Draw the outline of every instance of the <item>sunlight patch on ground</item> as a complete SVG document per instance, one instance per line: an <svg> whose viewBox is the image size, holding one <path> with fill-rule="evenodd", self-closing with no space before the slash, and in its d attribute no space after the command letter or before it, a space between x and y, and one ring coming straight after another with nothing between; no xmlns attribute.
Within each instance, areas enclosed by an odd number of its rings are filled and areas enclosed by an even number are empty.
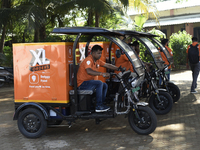
<svg viewBox="0 0 200 150"><path fill-rule="evenodd" d="M182 123L178 124L172 124L160 127L156 127L160 130L163 130L164 131L166 130L171 131L169 130L174 131L180 131L184 130L184 124Z"/></svg>
<svg viewBox="0 0 200 150"><path fill-rule="evenodd" d="M115 150L125 150L127 148L123 147L120 147Z"/></svg>
<svg viewBox="0 0 200 150"><path fill-rule="evenodd" d="M8 128L13 127L13 125L5 124L0 124L0 128Z"/></svg>
<svg viewBox="0 0 200 150"><path fill-rule="evenodd" d="M192 72L189 70L185 70L187 71L183 71L179 73L175 72L170 74L170 80L179 80L188 81L192 81ZM200 76L198 76L198 80L200 80Z"/></svg>
<svg viewBox="0 0 200 150"><path fill-rule="evenodd" d="M13 100L13 98L3 98L5 99L0 99L0 102Z"/></svg>
<svg viewBox="0 0 200 150"><path fill-rule="evenodd" d="M109 127L103 129L105 130L120 130L126 128L126 126L122 126L120 127Z"/></svg>
<svg viewBox="0 0 200 150"><path fill-rule="evenodd" d="M66 141L62 140L53 140L49 141L48 140L44 141L45 143L44 147L48 149L62 148L68 146L70 146Z"/></svg>
<svg viewBox="0 0 200 150"><path fill-rule="evenodd" d="M197 99L194 103L193 101L193 104L200 104L200 100Z"/></svg>

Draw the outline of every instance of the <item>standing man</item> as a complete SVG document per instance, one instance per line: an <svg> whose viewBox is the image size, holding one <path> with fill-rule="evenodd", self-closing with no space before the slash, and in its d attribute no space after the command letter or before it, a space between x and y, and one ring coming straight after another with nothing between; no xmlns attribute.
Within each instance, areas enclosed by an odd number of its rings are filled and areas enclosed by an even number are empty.
<svg viewBox="0 0 200 150"><path fill-rule="evenodd" d="M193 37L192 40L193 43L192 44L188 46L186 53L187 53L187 62L186 60L187 64L186 62L187 69L189 69L188 61L189 59L190 66L192 73L193 80L192 82L191 89L191 93L196 93L198 92L194 89L197 88L197 79L199 74L200 68L200 62L199 64L200 58L200 47L198 43L198 39L195 37Z"/></svg>
<svg viewBox="0 0 200 150"><path fill-rule="evenodd" d="M95 111L98 112L102 112L106 111L110 109L110 107L103 105L103 102L105 99L108 87L107 84L99 80L94 80L96 75L97 76L109 77L111 75L108 73L97 72L100 66L110 69L115 70L119 70L119 68L115 66L104 62L100 60L102 53L103 48L102 47L98 45L94 45L91 50L91 55L90 55L84 59L82 63L80 65L77 75L77 83L78 89L83 90L92 90L96 89L96 106Z"/></svg>

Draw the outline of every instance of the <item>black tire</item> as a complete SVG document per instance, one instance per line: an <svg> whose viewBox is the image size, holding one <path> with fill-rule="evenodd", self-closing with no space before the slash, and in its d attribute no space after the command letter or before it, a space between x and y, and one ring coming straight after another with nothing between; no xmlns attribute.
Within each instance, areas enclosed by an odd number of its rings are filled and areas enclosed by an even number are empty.
<svg viewBox="0 0 200 150"><path fill-rule="evenodd" d="M172 96L173 102L177 102L180 98L180 89L179 89L177 85L176 87L176 85L172 83L168 83L167 88L168 86L169 94Z"/></svg>
<svg viewBox="0 0 200 150"><path fill-rule="evenodd" d="M45 120L43 115L40 110L33 108L28 108L24 110L20 113L20 114L18 118L18 127L20 131L25 137L30 138L37 138L41 136L45 131L47 127L47 121Z"/></svg>
<svg viewBox="0 0 200 150"><path fill-rule="evenodd" d="M157 125L157 119L156 115L152 109L147 106L146 107L142 106L139 106L136 111L137 111L137 112L139 116L144 122L141 123L139 119L137 117L135 111L131 110L128 115L128 117L129 123L132 129L137 133L142 135L146 135L150 134L156 129Z"/></svg>
<svg viewBox="0 0 200 150"><path fill-rule="evenodd" d="M166 114L170 112L173 106L173 100L171 96L168 92L161 91L160 90L158 95L159 97L161 101L161 103L159 103L157 96L157 95L153 94L152 94L149 99L149 103L150 109L151 107L153 111L158 115L162 115Z"/></svg>
<svg viewBox="0 0 200 150"><path fill-rule="evenodd" d="M51 120L46 123L49 125L60 125L61 124L63 120Z"/></svg>

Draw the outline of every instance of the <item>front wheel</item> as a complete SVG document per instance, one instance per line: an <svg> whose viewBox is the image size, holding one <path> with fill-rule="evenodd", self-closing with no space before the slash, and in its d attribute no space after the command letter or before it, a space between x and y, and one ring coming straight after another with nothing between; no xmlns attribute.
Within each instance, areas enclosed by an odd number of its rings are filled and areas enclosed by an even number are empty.
<svg viewBox="0 0 200 150"><path fill-rule="evenodd" d="M166 114L170 112L173 106L173 100L171 96L168 92L161 91L160 90L158 94L152 94L149 99L149 103L150 109L151 107L153 111L158 115L162 115Z"/></svg>
<svg viewBox="0 0 200 150"><path fill-rule="evenodd" d="M38 109L32 108L28 108L24 110L20 113L18 120L18 127L20 131L25 137L30 138L37 138L41 136L45 131L47 127L47 122L44 118L43 114Z"/></svg>
<svg viewBox="0 0 200 150"><path fill-rule="evenodd" d="M139 107L135 110L134 111L132 110L129 112L128 117L129 123L132 129L137 133L142 135L146 135L150 134L156 129L157 125L157 118L155 114L152 109L147 106L146 107L142 106L137 106Z"/></svg>
<svg viewBox="0 0 200 150"><path fill-rule="evenodd" d="M179 89L177 85L176 87L176 85L172 83L168 83L167 85L169 92L169 93L172 97L173 98L173 102L177 102L180 98L180 89Z"/></svg>

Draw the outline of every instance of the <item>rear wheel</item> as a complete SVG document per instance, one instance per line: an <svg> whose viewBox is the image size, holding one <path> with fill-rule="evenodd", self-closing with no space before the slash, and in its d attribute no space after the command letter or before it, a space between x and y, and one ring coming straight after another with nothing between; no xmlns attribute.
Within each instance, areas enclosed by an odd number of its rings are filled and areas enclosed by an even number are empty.
<svg viewBox="0 0 200 150"><path fill-rule="evenodd" d="M180 89L179 89L177 85L176 87L176 85L172 83L168 83L167 85L169 92L169 93L172 97L173 98L173 102L177 102L180 98Z"/></svg>
<svg viewBox="0 0 200 150"><path fill-rule="evenodd" d="M18 127L20 131L25 137L30 138L37 138L41 136L45 131L47 127L47 122L44 118L43 114L38 109L32 108L28 108L24 110L20 113L18 120Z"/></svg>
<svg viewBox="0 0 200 150"><path fill-rule="evenodd" d="M131 127L135 132L139 134L146 135L150 134L156 129L157 125L157 118L155 114L152 109L147 106L146 107L142 106L139 106L136 111L131 110L129 113L128 117L129 123ZM138 113L139 119L136 114Z"/></svg>
<svg viewBox="0 0 200 150"><path fill-rule="evenodd" d="M158 95L154 94L151 95L149 99L149 105L152 109L157 115L162 115L166 114L170 112L173 106L173 100L171 96L168 92L160 91L159 91ZM159 99L158 98L159 95ZM160 99L160 101L158 100Z"/></svg>

